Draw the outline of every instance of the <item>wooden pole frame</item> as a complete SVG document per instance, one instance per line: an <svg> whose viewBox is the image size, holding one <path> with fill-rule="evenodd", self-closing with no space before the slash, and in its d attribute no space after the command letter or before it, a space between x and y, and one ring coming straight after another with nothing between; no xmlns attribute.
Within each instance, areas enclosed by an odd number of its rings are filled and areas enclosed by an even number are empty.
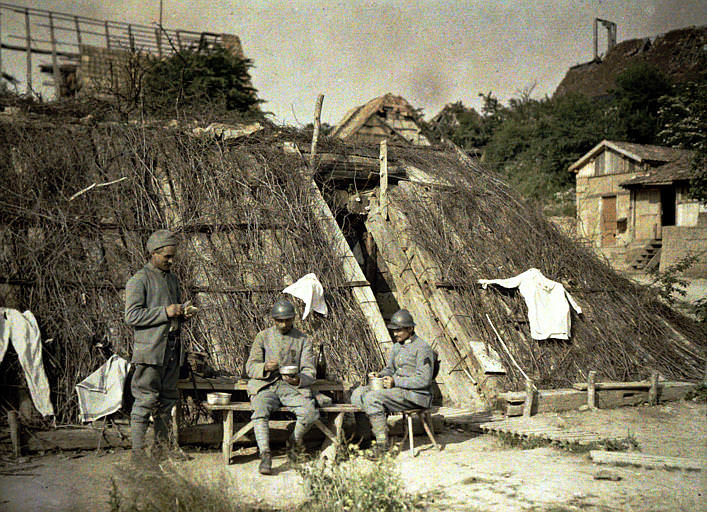
<svg viewBox="0 0 707 512"><path fill-rule="evenodd" d="M31 43L30 20L29 10L25 7L24 14L25 18L26 40L26 71L27 95L32 94L33 90L32 83L32 72Z"/></svg>
<svg viewBox="0 0 707 512"><path fill-rule="evenodd" d="M380 141L380 154L379 158L380 162L380 173L379 196L380 211L383 220L388 221L388 197L387 193L388 187L388 179L387 138Z"/></svg>

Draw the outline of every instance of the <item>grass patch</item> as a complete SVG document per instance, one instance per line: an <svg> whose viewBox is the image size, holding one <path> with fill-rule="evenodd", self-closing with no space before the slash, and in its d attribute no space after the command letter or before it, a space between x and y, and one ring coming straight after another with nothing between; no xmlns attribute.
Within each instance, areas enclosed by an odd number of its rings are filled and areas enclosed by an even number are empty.
<svg viewBox="0 0 707 512"><path fill-rule="evenodd" d="M690 400L703 403L707 401L707 383L704 382L697 385L692 389L685 394L685 400Z"/></svg>
<svg viewBox="0 0 707 512"><path fill-rule="evenodd" d="M320 458L297 466L297 470L302 477L311 497L309 502L302 506L301 511L326 512L332 511L365 512L372 511L395 512L424 510L431 499L431 495L419 494L411 494L406 491L401 477L395 466L392 453L376 459L370 450L363 451L354 445L349 445L334 463Z"/></svg>
<svg viewBox="0 0 707 512"><path fill-rule="evenodd" d="M621 451L640 451L639 445L634 435L629 433L626 437L618 439L603 439L598 441L586 443L581 443L577 441L556 441L539 437L523 438L506 433L499 433L497 437L507 446L525 450L548 446L553 446L574 453L586 453L592 450Z"/></svg>

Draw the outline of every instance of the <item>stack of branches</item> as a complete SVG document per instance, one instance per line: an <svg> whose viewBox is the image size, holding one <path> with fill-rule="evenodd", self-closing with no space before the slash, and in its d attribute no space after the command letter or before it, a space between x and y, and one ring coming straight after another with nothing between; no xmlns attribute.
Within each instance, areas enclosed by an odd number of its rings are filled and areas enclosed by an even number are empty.
<svg viewBox="0 0 707 512"><path fill-rule="evenodd" d="M654 369L667 379L699 380L704 372L707 335L704 327L672 310L659 300L656 292L620 276L585 247L570 239L544 218L540 209L521 200L503 181L474 161L429 150L393 148L392 154L405 163L424 170L444 186L431 188L424 194L402 187L392 190L391 197L406 214L416 232L410 235L432 255L441 273L441 278L456 288L455 310L468 316L475 333L499 353L509 373L507 386L521 390L526 379L514 364L493 330L492 323L522 369L542 387L555 388L586 380L588 371L595 370L605 379L623 381L647 378ZM581 305L584 313L579 317L573 312L572 336L569 341L531 339L524 301L517 291L492 286L483 291L476 280L511 277L536 267L548 278L562 283Z"/></svg>
<svg viewBox="0 0 707 512"><path fill-rule="evenodd" d="M340 264L311 209L306 183L297 173L305 164L299 155L282 151L282 141L305 136L293 131L268 132L229 143L195 137L191 133L130 125L87 126L67 123L52 127L30 123L0 123L0 296L8 306L32 311L40 324L43 339L54 339L44 347L45 362L58 421L75 422L79 415L74 386L103 363L113 352L130 358L132 332L123 322L124 282L148 260L144 245L152 230L169 227L178 233L182 241L174 270L182 282L184 299L192 299L202 312L187 323L183 338L190 349L207 351L212 365L223 373L240 376L255 333L269 325L269 308L287 284L313 271L326 289L330 315L299 322L301 328L324 346L332 376L353 380L381 366L380 350L354 298Z"/></svg>

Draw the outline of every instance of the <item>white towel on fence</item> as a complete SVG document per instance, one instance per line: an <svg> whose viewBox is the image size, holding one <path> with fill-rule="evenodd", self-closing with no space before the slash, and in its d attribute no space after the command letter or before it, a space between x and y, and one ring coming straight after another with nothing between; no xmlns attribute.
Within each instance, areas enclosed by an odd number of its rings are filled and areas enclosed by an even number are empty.
<svg viewBox="0 0 707 512"><path fill-rule="evenodd" d="M512 278L504 279L478 280L484 289L490 284L495 284L508 288L518 288L528 308L528 315L532 339L543 340L549 338L569 340L571 328L571 319L568 301L579 315L583 312L572 296L567 292L562 284L548 279L538 269L532 268Z"/></svg>
<svg viewBox="0 0 707 512"><path fill-rule="evenodd" d="M34 315L29 311L22 313L16 310L7 308L0 308L0 362L2 361L9 345L11 342L16 352L28 385L30 394L36 409L44 416L55 415L50 398L50 389L44 369L42 358L42 349L40 331Z"/></svg>
<svg viewBox="0 0 707 512"><path fill-rule="evenodd" d="M305 304L305 309L302 317L303 321L309 314L311 309L323 315L327 315L328 311L326 302L324 298L324 291L322 285L314 273L309 273L304 276L294 283L283 290L283 293L289 294L302 300Z"/></svg>
<svg viewBox="0 0 707 512"><path fill-rule="evenodd" d="M122 405L124 385L129 365L127 361L119 356L114 354L99 368L76 386L80 412L80 420L84 422L93 421L102 417L116 412Z"/></svg>

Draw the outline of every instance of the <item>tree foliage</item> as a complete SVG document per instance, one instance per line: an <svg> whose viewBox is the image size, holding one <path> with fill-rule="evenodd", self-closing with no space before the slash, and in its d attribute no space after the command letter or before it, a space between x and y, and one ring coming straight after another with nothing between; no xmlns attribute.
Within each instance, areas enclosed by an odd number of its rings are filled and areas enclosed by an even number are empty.
<svg viewBox="0 0 707 512"><path fill-rule="evenodd" d="M661 97L671 94L672 86L669 78L654 66L648 63L640 63L629 67L617 76L615 88L612 90L617 136L621 140L645 144L653 144L657 142L659 127L658 113Z"/></svg>
<svg viewBox="0 0 707 512"><path fill-rule="evenodd" d="M690 195L703 203L707 203L707 65L707 58L703 58L702 71L694 79L676 88L675 93L669 96L665 96L660 100L659 121L661 128L658 134L659 140L664 144L669 146L695 150L695 155L690 163L693 174L690 184Z"/></svg>
<svg viewBox="0 0 707 512"><path fill-rule="evenodd" d="M190 107L207 104L216 105L226 111L248 112L257 110L262 101L257 98L257 91L252 85L249 71L252 66L252 61L238 56L220 45L203 45L196 48L183 49L166 59L155 59L151 61L144 78L142 96L145 107L154 111L169 108Z"/></svg>

